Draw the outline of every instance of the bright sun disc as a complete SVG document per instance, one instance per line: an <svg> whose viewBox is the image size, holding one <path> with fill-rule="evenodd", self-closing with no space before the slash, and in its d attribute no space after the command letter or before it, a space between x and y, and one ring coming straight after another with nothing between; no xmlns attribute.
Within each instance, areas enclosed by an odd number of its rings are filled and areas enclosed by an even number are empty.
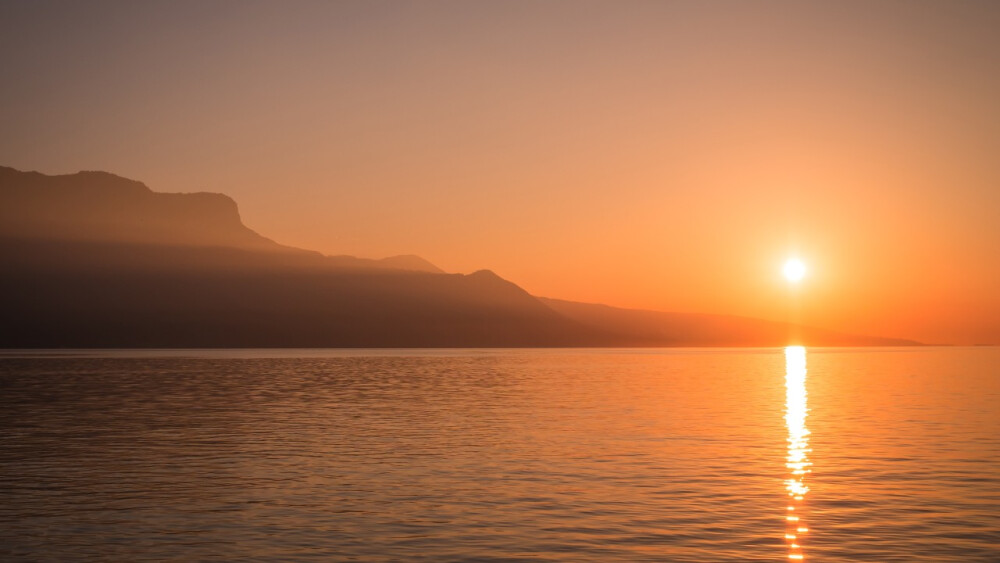
<svg viewBox="0 0 1000 563"><path fill-rule="evenodd" d="M807 269L805 264L800 260L796 258L790 258L785 264L783 268L783 274L788 281L795 283L801 281L805 276Z"/></svg>

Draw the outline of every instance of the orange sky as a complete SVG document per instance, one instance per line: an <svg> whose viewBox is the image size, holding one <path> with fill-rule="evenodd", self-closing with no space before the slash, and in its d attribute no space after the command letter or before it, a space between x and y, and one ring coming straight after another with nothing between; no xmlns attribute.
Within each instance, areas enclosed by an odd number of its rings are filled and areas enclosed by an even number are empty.
<svg viewBox="0 0 1000 563"><path fill-rule="evenodd" d="M457 273L489 268L538 295L645 308L786 318L791 298L779 266L793 252L809 263L812 274L797 292L803 322L834 329L947 343L1000 343L1000 5L993 2L365 2L40 2L0 4L0 59L5 76L0 95L0 164L52 174L98 168L143 181L156 191L219 191L236 198L247 225L281 242L331 253L376 257L412 252Z"/></svg>

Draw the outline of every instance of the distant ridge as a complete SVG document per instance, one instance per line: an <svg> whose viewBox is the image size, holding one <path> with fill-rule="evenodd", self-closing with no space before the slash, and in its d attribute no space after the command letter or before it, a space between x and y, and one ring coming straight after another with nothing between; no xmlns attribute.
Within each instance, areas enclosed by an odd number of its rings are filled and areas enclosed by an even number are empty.
<svg viewBox="0 0 1000 563"><path fill-rule="evenodd" d="M785 323L737 316L664 312L619 308L598 304L592 304L545 298L538 299L559 313L586 326L597 327L619 334L632 345L647 346L742 346L751 347L788 345L790 336L799 344L834 346L910 346L921 344L910 340L845 334L818 328L798 326Z"/></svg>
<svg viewBox="0 0 1000 563"><path fill-rule="evenodd" d="M784 346L793 332L810 345L902 345L914 342L843 334L747 318L638 311L535 297L487 269L470 274L448 274L418 256L404 255L375 260L350 256L331 256L279 244L243 226L236 203L226 195L209 193L169 194L154 192L141 183L101 171L52 176L0 166L0 304L5 322L0 325L0 348L217 347L541 347L566 346Z"/></svg>

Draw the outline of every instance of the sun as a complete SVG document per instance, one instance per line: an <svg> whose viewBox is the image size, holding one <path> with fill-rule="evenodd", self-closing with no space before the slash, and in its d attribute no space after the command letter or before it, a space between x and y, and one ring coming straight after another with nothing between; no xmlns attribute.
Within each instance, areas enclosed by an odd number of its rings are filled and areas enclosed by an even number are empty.
<svg viewBox="0 0 1000 563"><path fill-rule="evenodd" d="M807 272L806 264L797 258L790 258L785 263L782 270L783 274L788 281L793 283L797 283L803 279Z"/></svg>

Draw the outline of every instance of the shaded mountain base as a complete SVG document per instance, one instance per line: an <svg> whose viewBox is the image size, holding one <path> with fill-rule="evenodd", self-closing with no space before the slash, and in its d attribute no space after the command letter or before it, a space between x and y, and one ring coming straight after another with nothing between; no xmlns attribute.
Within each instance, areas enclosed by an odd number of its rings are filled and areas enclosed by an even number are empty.
<svg viewBox="0 0 1000 563"><path fill-rule="evenodd" d="M608 342L608 335L560 316L515 285L486 270L469 275L322 267L288 261L287 257L222 249L42 243L29 245L21 242L0 244L6 271L0 279L0 302L6 318L0 330L0 347L493 347L597 345Z"/></svg>

